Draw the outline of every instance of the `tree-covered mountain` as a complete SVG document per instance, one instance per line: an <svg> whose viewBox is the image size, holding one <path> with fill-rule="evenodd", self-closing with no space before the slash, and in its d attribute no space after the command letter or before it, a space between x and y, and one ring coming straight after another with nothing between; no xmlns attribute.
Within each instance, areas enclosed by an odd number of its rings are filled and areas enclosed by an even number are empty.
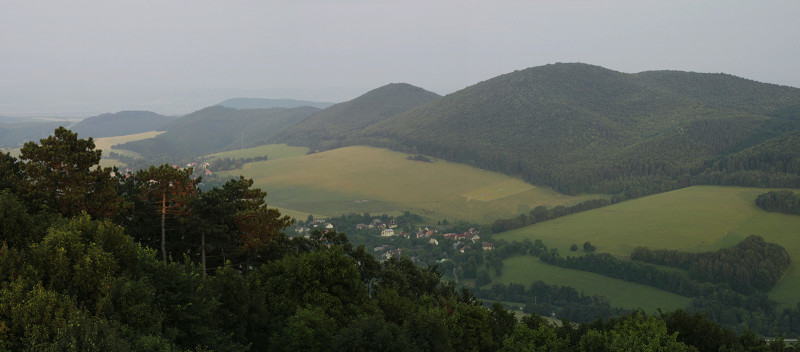
<svg viewBox="0 0 800 352"><path fill-rule="evenodd" d="M115 113L108 113L90 117L82 120L70 128L83 137L89 137L98 138L127 135L157 130L161 130L163 125L177 119L178 117L166 116L147 111L123 111Z"/></svg>
<svg viewBox="0 0 800 352"><path fill-rule="evenodd" d="M333 105L335 103L310 101L290 99L276 99L254 98L232 98L219 103L216 105L238 109L249 109L280 108L293 108L307 106L324 109Z"/></svg>
<svg viewBox="0 0 800 352"><path fill-rule="evenodd" d="M273 140L277 142L308 146L314 149L331 149L350 144L352 140L359 138L364 128L378 122L434 100L441 96L415 86L403 83L394 83L370 91L350 101L337 104L314 114L297 124L280 131Z"/></svg>
<svg viewBox="0 0 800 352"><path fill-rule="evenodd" d="M760 83L724 74L707 74L671 71L659 71L628 74L586 64L553 64L508 73L477 84L366 127L356 142L428 155L521 176L530 183L550 185L565 193L602 192L613 193L635 189L639 192L654 192L690 184L692 178L723 157L800 128L800 89Z"/></svg>
<svg viewBox="0 0 800 352"><path fill-rule="evenodd" d="M163 129L167 131L156 138L126 143L119 148L139 152L148 160L174 161L189 157L203 155L221 151L251 147L265 144L267 139L279 129L294 124L319 110L313 107L257 109L241 110L219 106L212 106L187 115L164 125Z"/></svg>

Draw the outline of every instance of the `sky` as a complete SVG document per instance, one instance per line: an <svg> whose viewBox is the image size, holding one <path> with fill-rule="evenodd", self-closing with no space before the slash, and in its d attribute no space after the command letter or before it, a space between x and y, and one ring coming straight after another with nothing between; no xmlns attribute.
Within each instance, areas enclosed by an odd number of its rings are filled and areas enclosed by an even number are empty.
<svg viewBox="0 0 800 352"><path fill-rule="evenodd" d="M347 101L388 83L405 82L443 95L505 73L556 62L582 62L628 73L656 70L726 73L758 81L800 88L800 1L655 1L503 0L481 1L459 0L339 0L335 1L103 0L1 0L0 5L0 116L64 116L83 117L125 110L148 110L164 114L185 114L233 97L286 98L333 102Z"/></svg>

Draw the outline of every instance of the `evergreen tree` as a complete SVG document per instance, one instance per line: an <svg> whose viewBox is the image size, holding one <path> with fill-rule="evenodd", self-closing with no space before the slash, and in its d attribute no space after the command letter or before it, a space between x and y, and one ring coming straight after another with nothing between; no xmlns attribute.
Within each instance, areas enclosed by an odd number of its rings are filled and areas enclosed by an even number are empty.
<svg viewBox="0 0 800 352"><path fill-rule="evenodd" d="M79 139L77 135L63 127L54 130L54 135L40 140L40 145L33 142L26 143L21 150L20 158L22 162L20 168L23 173L22 187L33 204L40 204L44 209L60 213L65 216L75 216L84 211L96 217L109 217L115 215L122 206L122 200L116 193L116 179L111 175L116 173L110 168L102 168L98 166L102 152L95 149L93 138ZM9 164L7 156L4 165Z"/></svg>
<svg viewBox="0 0 800 352"><path fill-rule="evenodd" d="M166 215L181 216L189 216L192 199L196 196L199 179L191 179L193 169L179 169L163 163L160 167L151 166L146 170L141 170L135 174L135 179L138 184L140 195L150 207L150 211L159 214L161 219L161 232L160 243L163 264L167 264Z"/></svg>

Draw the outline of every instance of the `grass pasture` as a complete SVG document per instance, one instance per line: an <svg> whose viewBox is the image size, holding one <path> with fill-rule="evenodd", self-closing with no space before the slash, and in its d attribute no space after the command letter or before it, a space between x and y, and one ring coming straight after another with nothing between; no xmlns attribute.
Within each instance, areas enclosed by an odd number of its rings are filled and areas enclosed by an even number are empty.
<svg viewBox="0 0 800 352"><path fill-rule="evenodd" d="M543 263L537 257L529 256L515 256L504 261L503 274L499 277L493 278L493 282L506 283L523 283L527 286L536 281L542 281L550 285L569 286L581 291L588 295L597 294L607 297L613 307L620 307L628 309L641 308L651 313L655 313L659 308L665 311L671 311L688 306L691 302L690 298L674 294L648 286L611 278L605 276L584 271L563 268Z"/></svg>
<svg viewBox="0 0 800 352"><path fill-rule="evenodd" d="M736 187L706 186L695 186L633 200L536 224L523 228L495 235L499 239L507 240L540 239L550 248L558 248L563 255L570 254L569 247L572 243L580 245L589 240L600 251L619 256L628 256L636 246L675 249L694 252L715 250L733 245L751 234L761 235L766 241L778 243L786 248L794 262L779 283L768 295L785 306L795 305L800 297L800 216L770 213L756 207L753 200L768 189ZM506 262L505 269L520 270L513 267L514 262Z"/></svg>
<svg viewBox="0 0 800 352"><path fill-rule="evenodd" d="M274 160L305 155L310 150L305 147L299 147L289 146L285 144L272 144L270 145L264 145L256 147L212 154L204 156L202 159L206 160L210 160L222 158L230 158L237 159L261 157L262 156L267 155L270 160Z"/></svg>
<svg viewBox="0 0 800 352"><path fill-rule="evenodd" d="M404 211L410 211L427 217L433 220L465 220L473 222L489 222L501 217L510 217L539 205L552 206L577 203L584 200L601 196L565 196L547 188L534 186L502 174L444 161L424 162L407 160L407 154L377 148L358 146L337 149L319 153L245 164L243 170L234 170L226 173L232 176L243 175L254 180L256 186L268 192L267 202L272 206L303 212L333 216L350 213L400 214ZM470 196L483 193L485 199Z"/></svg>

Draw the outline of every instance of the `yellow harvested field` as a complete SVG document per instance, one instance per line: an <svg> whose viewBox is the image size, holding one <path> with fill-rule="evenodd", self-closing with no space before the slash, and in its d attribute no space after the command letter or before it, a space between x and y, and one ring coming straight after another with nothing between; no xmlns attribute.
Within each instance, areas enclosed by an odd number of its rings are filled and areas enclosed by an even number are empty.
<svg viewBox="0 0 800 352"><path fill-rule="evenodd" d="M544 187L537 187L505 175L441 160L426 162L407 160L408 154L370 147L357 146L337 149L319 153L246 164L243 169L223 173L233 176L243 175L254 180L256 186L268 192L267 200L271 205L292 210L332 216L350 213L399 213L410 211L435 220L461 220L486 223L498 218L514 216L540 205L552 206L576 203L587 199L603 197L599 195L566 196Z"/></svg>
<svg viewBox="0 0 800 352"><path fill-rule="evenodd" d="M166 131L150 131L143 133L111 137L105 137L94 139L96 149L102 150L104 156L110 155L108 153L113 152L122 155L134 158L139 158L142 156L137 153L129 150L115 149L111 149L112 146L138 140L153 138L165 132ZM105 157L100 162L100 167L110 167L115 166L124 168L125 164L118 160Z"/></svg>
<svg viewBox="0 0 800 352"><path fill-rule="evenodd" d="M506 181L488 186L480 189L474 190L463 195L468 201L472 200L479 201L488 201L500 199L524 192L536 188L534 186L518 179L511 179Z"/></svg>

